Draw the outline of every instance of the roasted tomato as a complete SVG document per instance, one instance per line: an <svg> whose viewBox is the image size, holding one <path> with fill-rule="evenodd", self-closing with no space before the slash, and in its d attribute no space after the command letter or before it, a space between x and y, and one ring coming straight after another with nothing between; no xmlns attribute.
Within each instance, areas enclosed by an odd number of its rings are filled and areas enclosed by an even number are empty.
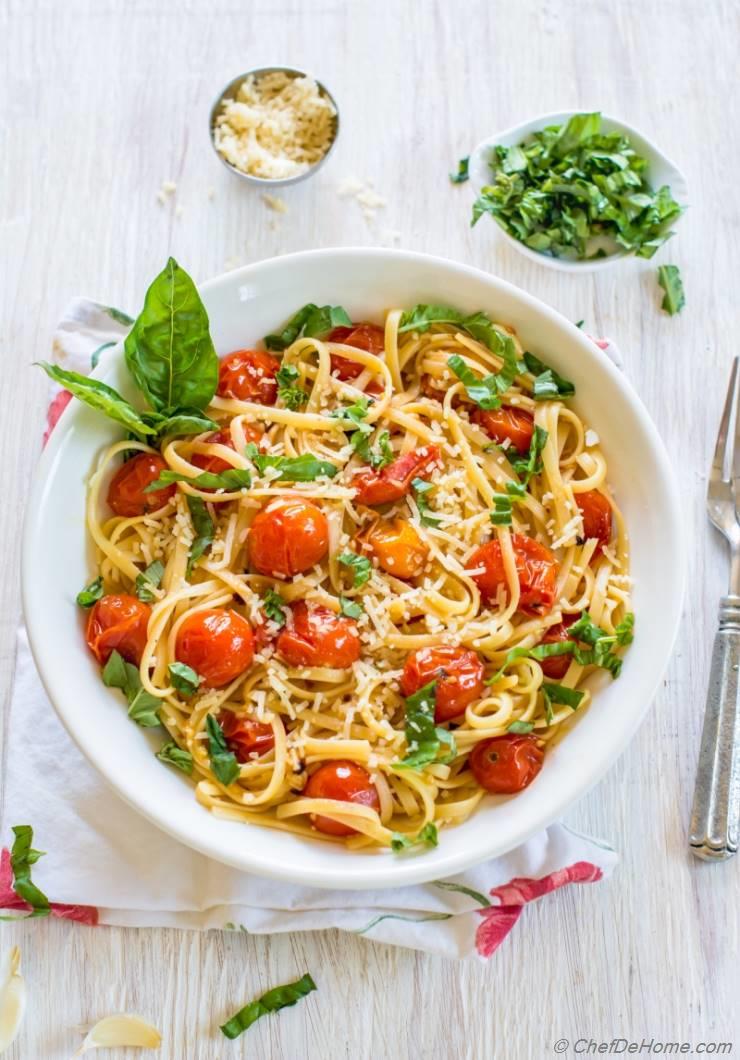
<svg viewBox="0 0 740 1060"><path fill-rule="evenodd" d="M274 357L263 351L245 349L236 351L223 358L220 363L217 396L268 405L274 405L277 399L278 387L276 376L281 363Z"/></svg>
<svg viewBox="0 0 740 1060"><path fill-rule="evenodd" d="M225 686L249 668L252 662L254 653L252 629L248 621L235 611L218 608L197 611L188 616L179 628L176 639L175 653L177 660L191 667L203 680L206 685L215 688Z"/></svg>
<svg viewBox="0 0 740 1060"><path fill-rule="evenodd" d="M598 542L596 552L600 553L603 547L607 546L611 540L613 523L612 509L606 496L598 491L593 490L575 494L576 503L583 517L584 539L596 538Z"/></svg>
<svg viewBox="0 0 740 1060"><path fill-rule="evenodd" d="M190 458L190 462L203 471L219 475L235 466L219 456L214 454L194 453ZM235 446L229 428L224 428L212 433L203 440L207 444L219 444L235 450ZM263 438L262 432L257 428L251 425L245 425L245 436L247 443L260 444Z"/></svg>
<svg viewBox="0 0 740 1060"><path fill-rule="evenodd" d="M360 642L356 624L353 620L336 614L330 609L314 603L299 601L291 606L286 625L278 636L276 644L277 651L290 666L326 667L339 669L348 668L360 657Z"/></svg>
<svg viewBox="0 0 740 1060"><path fill-rule="evenodd" d="M555 601L557 565L554 555L547 547L524 535L513 533L511 537L520 587L519 609L532 614L543 614L551 609ZM495 600L499 586L507 586L500 542L495 538L477 549L468 560L468 568L472 570L483 570L478 574L472 575L485 601Z"/></svg>
<svg viewBox="0 0 740 1060"><path fill-rule="evenodd" d="M499 444L504 444L508 439L512 448L521 455L527 453L529 449L534 430L534 423L533 416L523 409L505 405L497 409L488 411L480 409L476 409L471 417L472 421L480 426L493 441Z"/></svg>
<svg viewBox="0 0 740 1060"><path fill-rule="evenodd" d="M381 568L388 573L400 579L410 579L419 576L423 571L428 555L428 548L415 529L408 521L399 518L392 520L376 519L363 535L362 540L365 547L375 555Z"/></svg>
<svg viewBox="0 0 740 1060"><path fill-rule="evenodd" d="M111 480L107 496L108 505L116 515L124 517L137 517L161 508L174 496L177 488L175 483L146 494L145 489L159 478L161 473L168 468L162 456L146 452L142 452L125 462L117 471Z"/></svg>
<svg viewBox="0 0 740 1060"><path fill-rule="evenodd" d="M545 676L554 680L562 680L570 665L573 654L569 653L563 655L553 656L540 660L540 665ZM577 614L563 616L563 621L549 628L543 637L540 643L544 644L559 643L570 639L569 627L577 621L579 617Z"/></svg>
<svg viewBox="0 0 740 1060"><path fill-rule="evenodd" d="M380 470L366 468L360 471L352 480L352 485L356 490L356 500L360 503L370 506L388 504L399 500L406 496L414 478L422 476L422 472L431 471L434 466L440 464L440 450L434 444L417 449L397 458Z"/></svg>
<svg viewBox="0 0 740 1060"><path fill-rule="evenodd" d="M251 526L248 537L248 551L250 563L254 570L266 576L287 577L306 571L322 560L328 551L329 531L327 519L319 507L311 502L296 498L287 498L273 502L257 514Z"/></svg>
<svg viewBox="0 0 740 1060"><path fill-rule="evenodd" d="M327 762L319 766L309 778L303 791L304 797L315 799L327 799L357 804L377 810L379 806L379 800L376 788L372 783L369 773L362 767L351 761L338 760ZM333 836L348 836L356 833L356 829L325 816L310 814L312 823L317 830Z"/></svg>
<svg viewBox="0 0 740 1060"><path fill-rule="evenodd" d="M460 715L468 705L480 697L483 690L483 665L476 652L459 647L441 646L418 649L407 657L400 683L401 691L404 697L410 696L432 681L436 682L435 721L441 724Z"/></svg>
<svg viewBox="0 0 740 1060"><path fill-rule="evenodd" d="M108 594L97 601L90 612L86 629L86 639L88 646L101 665L105 664L115 649L123 658L135 665L139 665L147 640L147 630L151 609L149 605L128 594Z"/></svg>
<svg viewBox="0 0 740 1060"><path fill-rule="evenodd" d="M229 750L233 752L240 763L247 762L254 756L258 757L273 749L274 745L274 733L271 725L240 715L228 710L223 710L219 718Z"/></svg>
<svg viewBox="0 0 740 1060"><path fill-rule="evenodd" d="M489 792L497 794L514 794L524 789L533 781L540 771L544 760L544 752L533 734L509 734L485 740L475 745L470 757L471 770L478 784Z"/></svg>
<svg viewBox="0 0 740 1060"><path fill-rule="evenodd" d="M384 328L368 323L360 323L349 326L341 326L333 329L327 337L327 341L348 345L378 355L384 353ZM331 357L331 369L333 374L342 381L350 381L357 378L364 371L364 366L350 359L334 354Z"/></svg>

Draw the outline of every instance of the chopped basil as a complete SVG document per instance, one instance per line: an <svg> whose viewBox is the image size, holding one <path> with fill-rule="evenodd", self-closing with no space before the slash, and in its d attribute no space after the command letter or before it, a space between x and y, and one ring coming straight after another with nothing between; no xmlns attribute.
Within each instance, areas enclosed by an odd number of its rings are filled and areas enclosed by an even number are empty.
<svg viewBox="0 0 740 1060"><path fill-rule="evenodd" d="M164 572L164 565L158 560L152 563L141 573L137 576L135 584L135 591L138 598L144 602L150 603L156 599L156 595L153 590L157 589L161 583Z"/></svg>
<svg viewBox="0 0 740 1060"><path fill-rule="evenodd" d="M507 728L507 732L517 734L525 734L531 732L535 726L532 723L518 720L511 723Z"/></svg>
<svg viewBox="0 0 740 1060"><path fill-rule="evenodd" d="M301 308L290 320L282 332L266 336L264 341L267 348L274 351L280 351L291 345L302 334L308 337L320 337L338 326L351 326L351 321L345 310L339 306L327 306L319 307L311 302Z"/></svg>
<svg viewBox="0 0 740 1060"><path fill-rule="evenodd" d="M436 682L430 682L405 700L406 716L405 733L407 749L407 755L399 762L394 764L394 768L406 768L418 770L433 762L447 763L453 759L457 753L454 735L450 731L435 725ZM449 753L442 758L438 758L440 747L444 744L450 748Z"/></svg>
<svg viewBox="0 0 740 1060"><path fill-rule="evenodd" d="M351 568L354 575L354 587L358 588L365 584L369 579L372 573L372 565L369 558L348 551L341 554L338 558L338 562L343 565Z"/></svg>
<svg viewBox="0 0 740 1060"><path fill-rule="evenodd" d="M299 376L298 370L294 365L283 364L276 374L276 380L278 384L278 397L288 409L296 411L301 408L308 400L308 394L300 387L294 385Z"/></svg>
<svg viewBox="0 0 740 1060"><path fill-rule="evenodd" d="M618 644L622 646L626 646L632 643L634 638L634 625L635 617L633 612L625 613L625 617L619 622L615 628L615 634Z"/></svg>
<svg viewBox="0 0 740 1060"><path fill-rule="evenodd" d="M192 696L197 690L201 682L201 678L196 671L186 664L179 662L174 662L169 664L168 669L170 679L173 686L180 694L186 697Z"/></svg>
<svg viewBox="0 0 740 1060"><path fill-rule="evenodd" d="M76 601L77 605L86 609L91 608L104 594L103 578L99 576L77 594Z"/></svg>
<svg viewBox="0 0 740 1060"><path fill-rule="evenodd" d="M163 762L174 766L185 774L192 775L194 766L193 758L190 752L181 748L173 741L169 741L162 746L155 754L156 758Z"/></svg>
<svg viewBox="0 0 740 1060"><path fill-rule="evenodd" d="M429 846L434 847L438 846L438 833L436 825L431 821L420 830L416 836L410 836L395 832L391 836L391 847L392 851L397 853L420 846Z"/></svg>
<svg viewBox="0 0 740 1060"><path fill-rule="evenodd" d="M494 508L490 513L489 517L492 524L500 526L510 526L512 522L512 499L524 496L526 492L524 483L506 482L506 494L494 494L493 498L494 502Z"/></svg>
<svg viewBox="0 0 740 1060"><path fill-rule="evenodd" d="M513 343L508 339L504 364L500 372L479 377L469 367L460 355L455 354L448 359L447 365L464 384L468 398L484 410L492 410L501 407L501 397L511 386L517 373L518 369Z"/></svg>
<svg viewBox="0 0 740 1060"><path fill-rule="evenodd" d="M206 719L206 725L209 741L209 754L212 770L216 777L223 785L228 786L236 780L241 772L235 754L228 749L222 727L212 714L207 714Z"/></svg>
<svg viewBox="0 0 740 1060"><path fill-rule="evenodd" d="M399 333L410 331L425 332L434 324L456 324L485 345L494 353L505 360L504 370L509 374L514 368L514 373L511 377L512 381L516 372L515 348L511 338L490 319L487 314L481 311L466 315L451 307L425 304L418 304L402 314L399 324Z"/></svg>
<svg viewBox="0 0 740 1060"><path fill-rule="evenodd" d="M584 692L569 688L560 684L548 682L544 682L541 686L541 690L546 700L549 705L556 704L566 705L575 711L580 704L585 694Z"/></svg>
<svg viewBox="0 0 740 1060"><path fill-rule="evenodd" d="M502 450L525 487L528 485L532 476L541 472L542 468L541 455L548 438L548 432L544 429L537 425L534 429L528 452L525 456L520 456L513 447Z"/></svg>
<svg viewBox="0 0 740 1060"><path fill-rule="evenodd" d="M516 647L509 650L500 669L490 677L486 679L485 684L490 685L498 681L511 664L521 658L532 658L538 661L548 658L568 654L572 654L576 645L572 640L540 644L530 648L524 647Z"/></svg>
<svg viewBox="0 0 740 1060"><path fill-rule="evenodd" d="M338 472L336 465L319 459L312 454L306 453L294 458L264 454L260 454L255 443L249 443L246 448L246 454L262 476L267 468L276 468L280 473L273 481L307 482L312 481L321 476L334 477Z"/></svg>
<svg viewBox="0 0 740 1060"><path fill-rule="evenodd" d="M102 671L102 678L105 686L118 688L124 692L129 705L128 716L142 727L155 727L160 725L159 711L162 704L161 700L145 691L142 687L138 668L125 660L115 649L111 654Z"/></svg>
<svg viewBox="0 0 740 1060"><path fill-rule="evenodd" d="M191 546L187 566L186 576L190 576L195 564L211 545L215 534L215 528L205 503L202 498L187 494L186 500L194 530L196 535Z"/></svg>
<svg viewBox="0 0 740 1060"><path fill-rule="evenodd" d="M370 462L373 468L381 469L394 461L395 455L390 442L390 435L388 431L382 431L378 437L378 444L379 448L377 452L372 452Z"/></svg>
<svg viewBox="0 0 740 1060"><path fill-rule="evenodd" d="M284 609L286 605L282 596L272 588L268 588L263 595L262 600L265 613L269 619L281 628L286 624L286 618Z"/></svg>
<svg viewBox="0 0 740 1060"><path fill-rule="evenodd" d="M2 916L0 920L12 920L45 917L51 914L50 903L45 894L31 881L31 868L45 853L32 848L33 836L33 829L29 824L12 827L15 838L10 852L10 864L13 878L11 885L15 894L32 907L32 911L24 917Z"/></svg>
<svg viewBox="0 0 740 1060"><path fill-rule="evenodd" d="M660 307L670 315L678 314L685 305L685 296L680 271L676 265L663 265L658 267L658 283L665 293Z"/></svg>
<svg viewBox="0 0 740 1060"><path fill-rule="evenodd" d="M256 1000L248 1004L227 1021L220 1029L225 1036L230 1039L235 1039L261 1017L278 1011L283 1008L292 1006L317 988L310 974L305 974L296 982L271 989Z"/></svg>
<svg viewBox="0 0 740 1060"><path fill-rule="evenodd" d="M361 396L351 405L338 408L333 410L330 415L334 418L345 420L349 420L353 430L358 429L368 433L374 429L369 425L364 423L369 409L370 399L365 396Z"/></svg>
<svg viewBox="0 0 740 1060"><path fill-rule="evenodd" d="M449 174L450 181L454 184L460 184L466 182L469 178L469 156L459 159L457 170Z"/></svg>
<svg viewBox="0 0 740 1060"><path fill-rule="evenodd" d="M412 480L411 485L413 491L419 514L419 519L422 526L436 528L440 525L441 520L438 518L429 514L430 510L429 503L426 497L426 493L435 488L433 483L417 477Z"/></svg>
<svg viewBox="0 0 740 1060"><path fill-rule="evenodd" d="M523 356L527 370L535 376L533 394L534 400L546 400L565 397L572 397L575 393L575 385L561 376L553 369L530 352L525 352Z"/></svg>
<svg viewBox="0 0 740 1060"><path fill-rule="evenodd" d="M340 608L341 615L354 619L358 619L362 616L364 609L360 603L341 595L339 598Z"/></svg>
<svg viewBox="0 0 740 1060"><path fill-rule="evenodd" d="M161 472L158 479L147 486L143 492L148 493L156 491L176 482L183 482L200 489L236 491L251 486L251 473L246 469L231 468L221 473L205 472L192 476L166 469Z"/></svg>

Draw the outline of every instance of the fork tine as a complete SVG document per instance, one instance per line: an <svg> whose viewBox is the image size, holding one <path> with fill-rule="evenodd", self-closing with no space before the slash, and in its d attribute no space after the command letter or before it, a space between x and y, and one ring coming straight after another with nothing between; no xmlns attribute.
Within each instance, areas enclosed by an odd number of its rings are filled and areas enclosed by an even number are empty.
<svg viewBox="0 0 740 1060"><path fill-rule="evenodd" d="M733 493L735 498L740 497L740 384L737 389L736 405L735 410L735 425L733 451L732 475L733 479ZM739 359L737 356L734 361L734 369L737 373Z"/></svg>
<svg viewBox="0 0 740 1060"><path fill-rule="evenodd" d="M738 366L738 357L734 358L726 399L720 424L712 467L712 478L727 481L724 470L728 460L728 442L729 432L737 388ZM734 453L737 454L738 448L738 421L736 418Z"/></svg>

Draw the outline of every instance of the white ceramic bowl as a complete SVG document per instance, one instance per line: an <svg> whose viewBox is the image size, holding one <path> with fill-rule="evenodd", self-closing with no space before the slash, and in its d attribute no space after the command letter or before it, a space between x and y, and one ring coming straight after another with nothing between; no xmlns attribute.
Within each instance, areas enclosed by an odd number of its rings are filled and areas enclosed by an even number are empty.
<svg viewBox="0 0 740 1060"><path fill-rule="evenodd" d="M22 571L24 609L32 647L42 681L64 724L88 759L127 802L175 838L216 860L272 877L335 888L376 888L438 879L510 850L559 816L600 778L631 738L650 703L668 661L680 614L683 582L682 516L668 458L657 432L629 382L583 333L552 309L512 285L467 266L419 254L383 249L331 249L288 255L230 272L202 286L216 348L221 354L256 342L307 302L343 304L353 319L381 319L386 308L424 302L450 304L465 311L486 310L496 319L514 325L524 344L577 384L577 409L598 432L610 463L609 479L623 508L631 536L636 634L618 681L607 683L564 740L547 755L542 773L530 787L512 799L488 797L471 819L459 827L441 830L439 847L417 856L352 853L340 846L216 818L197 803L189 780L156 760L153 751L163 739L129 722L119 695L105 688L83 640L83 620L74 598L91 573L84 521L85 481L99 451L120 434L110 421L75 401L66 409L42 457L31 492L24 532ZM103 356L96 375L122 390L130 390L120 347Z"/></svg>
<svg viewBox="0 0 740 1060"><path fill-rule="evenodd" d="M547 126L564 124L579 111L563 111L538 116L532 120L487 137L476 146L469 158L469 176L471 186L477 197L484 186L491 184L491 173L489 164L490 152L497 145L508 147L522 143ZM647 180L656 189L666 184L670 186L674 198L681 206L688 203L688 192L686 179L676 165L648 138L629 125L602 113L602 130L607 133L618 132L628 135L638 153L648 161ZM630 256L624 249L598 259L570 261L535 251L508 233L492 218L488 218L500 236L520 253L539 264L569 272L585 272L602 270ZM485 216L477 223L479 228L485 224Z"/></svg>

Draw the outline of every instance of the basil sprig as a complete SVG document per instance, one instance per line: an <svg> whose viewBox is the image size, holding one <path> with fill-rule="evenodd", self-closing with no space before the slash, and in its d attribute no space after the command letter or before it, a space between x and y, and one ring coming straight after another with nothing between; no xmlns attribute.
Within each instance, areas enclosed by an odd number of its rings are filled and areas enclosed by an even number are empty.
<svg viewBox="0 0 740 1060"><path fill-rule="evenodd" d="M128 716L139 725L143 727L155 727L160 725L159 711L162 704L161 700L145 691L142 687L138 668L125 660L115 649L111 654L102 671L102 678L105 686L118 688L123 691L129 705Z"/></svg>
<svg viewBox="0 0 740 1060"><path fill-rule="evenodd" d="M76 595L76 603L81 607L87 609L92 607L104 594L104 588L102 576L98 576Z"/></svg>
<svg viewBox="0 0 740 1060"><path fill-rule="evenodd" d="M317 988L315 983L309 974L305 974L298 981L271 989L254 1001L246 1005L225 1023L220 1029L225 1036L230 1039L235 1039L261 1017L278 1011L283 1008L292 1006Z"/></svg>
<svg viewBox="0 0 740 1060"><path fill-rule="evenodd" d="M438 846L438 831L436 825L432 822L431 821L418 832L416 836L410 836L396 832L393 833L391 839L391 848L393 852L398 853L405 851L414 849L420 846L429 847L434 847Z"/></svg>
<svg viewBox="0 0 740 1060"><path fill-rule="evenodd" d="M206 719L206 725L209 741L209 754L212 770L216 777L223 785L228 786L236 780L240 773L239 764L233 752L229 751L221 725L212 714L207 714Z"/></svg>
<svg viewBox="0 0 740 1060"><path fill-rule="evenodd" d="M660 307L670 315L674 315L680 312L685 305L685 296L680 271L676 265L661 265L658 269L658 283L665 293Z"/></svg>
<svg viewBox="0 0 740 1060"><path fill-rule="evenodd" d="M156 594L153 590L158 588L164 574L164 566L161 561L156 560L152 563L142 572L136 577L135 586L135 591L138 598L144 602L149 603L153 602L156 598Z"/></svg>
<svg viewBox="0 0 740 1060"><path fill-rule="evenodd" d="M291 345L299 336L319 338L327 334L337 326L350 326L352 322L345 310L340 306L326 306L320 307L310 302L296 312L285 327L282 332L266 336L264 341L267 348L274 351L281 351Z"/></svg>
<svg viewBox="0 0 740 1060"><path fill-rule="evenodd" d="M203 498L187 494L186 499L193 528L195 532L195 537L191 546L187 566L187 576L189 577L196 563L212 544L215 534L215 527Z"/></svg>
<svg viewBox="0 0 740 1060"><path fill-rule="evenodd" d="M173 741L169 741L162 746L155 754L156 758L165 763L173 766L189 776L193 773L194 765L193 758L190 752L181 748Z"/></svg>
<svg viewBox="0 0 740 1060"><path fill-rule="evenodd" d="M32 911L24 917L2 916L0 920L12 920L45 917L51 913L49 899L31 880L31 868L45 853L32 848L33 830L30 825L19 825L12 828L15 838L11 849L10 861L13 878L11 886L16 895L32 907Z"/></svg>
<svg viewBox="0 0 740 1060"><path fill-rule="evenodd" d="M456 757L456 745L453 733L437 725L434 720L436 693L436 682L430 682L405 700L406 715L405 734L408 754L399 762L394 764L394 768L405 768L419 770L433 762L447 763ZM442 745L448 746L450 750L444 757L438 757Z"/></svg>

